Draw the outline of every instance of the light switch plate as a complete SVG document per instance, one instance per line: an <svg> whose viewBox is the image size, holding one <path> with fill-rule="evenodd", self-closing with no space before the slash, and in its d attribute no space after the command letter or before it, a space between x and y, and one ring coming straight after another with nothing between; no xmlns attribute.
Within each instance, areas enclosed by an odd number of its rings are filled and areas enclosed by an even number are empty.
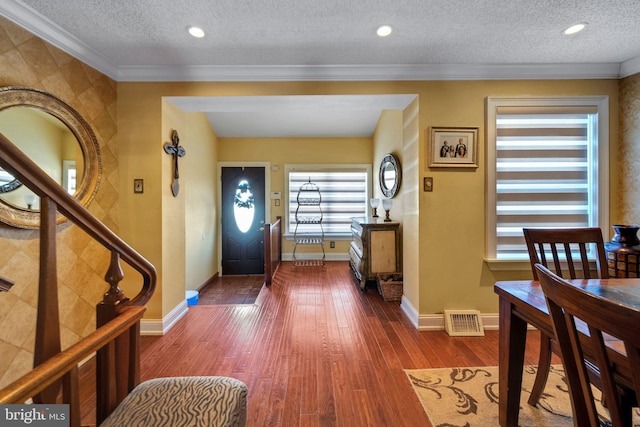
<svg viewBox="0 0 640 427"><path fill-rule="evenodd" d="M144 191L144 183L143 179L134 179L134 193L143 193Z"/></svg>
<svg viewBox="0 0 640 427"><path fill-rule="evenodd" d="M433 190L433 177L424 177L424 191L427 192L432 192Z"/></svg>

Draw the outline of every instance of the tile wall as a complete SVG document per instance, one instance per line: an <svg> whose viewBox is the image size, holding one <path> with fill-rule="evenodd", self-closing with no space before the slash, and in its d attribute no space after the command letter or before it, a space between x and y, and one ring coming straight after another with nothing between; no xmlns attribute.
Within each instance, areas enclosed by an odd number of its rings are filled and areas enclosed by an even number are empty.
<svg viewBox="0 0 640 427"><path fill-rule="evenodd" d="M88 209L115 232L118 228L118 164L116 110L116 82L0 16L0 86L27 86L47 91L67 102L81 114L93 129L100 147L102 171L100 188ZM0 224L0 275L15 282L10 292L0 294L0 388L32 368L37 294L39 244L37 231L19 230ZM109 253L76 227L65 224L59 226L58 243L58 272L63 346L67 347L95 329L95 307L108 287L103 280L109 260Z"/></svg>

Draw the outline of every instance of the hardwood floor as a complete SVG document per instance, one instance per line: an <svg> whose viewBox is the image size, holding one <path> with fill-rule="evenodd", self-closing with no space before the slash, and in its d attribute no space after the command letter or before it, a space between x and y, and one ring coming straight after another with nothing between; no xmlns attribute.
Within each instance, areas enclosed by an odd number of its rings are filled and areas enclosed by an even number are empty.
<svg viewBox="0 0 640 427"><path fill-rule="evenodd" d="M254 304L261 290L264 280L264 275L246 275L232 276L226 275L221 277L217 276L199 290L198 305L227 304Z"/></svg>
<svg viewBox="0 0 640 427"><path fill-rule="evenodd" d="M486 331L485 337L449 337L444 331L418 332L401 311L398 302L384 302L374 289L362 294L351 276L347 262L328 262L325 271L317 269L294 269L289 262L281 266L271 287L263 288L255 305L196 305L163 337L142 337L141 380L164 376L203 375L221 375L234 377L246 383L249 389L247 426L431 426L404 373L404 369L441 367L498 365L498 331ZM539 342L538 332L530 332L525 363L536 364Z"/></svg>

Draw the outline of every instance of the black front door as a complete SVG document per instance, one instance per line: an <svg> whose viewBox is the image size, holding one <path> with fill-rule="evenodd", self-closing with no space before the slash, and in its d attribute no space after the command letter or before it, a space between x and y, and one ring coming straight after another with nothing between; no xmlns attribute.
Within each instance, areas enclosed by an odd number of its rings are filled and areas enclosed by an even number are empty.
<svg viewBox="0 0 640 427"><path fill-rule="evenodd" d="M264 244L263 235L265 212L265 167L223 167L221 179L222 185L222 274L227 275L252 274L264 274Z"/></svg>

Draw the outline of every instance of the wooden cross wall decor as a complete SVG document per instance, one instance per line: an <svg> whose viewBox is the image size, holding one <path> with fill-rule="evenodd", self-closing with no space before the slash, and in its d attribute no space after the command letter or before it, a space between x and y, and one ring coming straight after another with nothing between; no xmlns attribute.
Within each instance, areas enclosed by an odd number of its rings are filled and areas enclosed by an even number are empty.
<svg viewBox="0 0 640 427"><path fill-rule="evenodd" d="M183 147L179 145L179 139L177 131L173 129L171 136L172 142L166 142L164 145L164 151L169 155L173 156L174 164L174 175L172 184L171 188L173 196L176 197L179 192L179 176L178 161L179 157L185 156L186 152Z"/></svg>

